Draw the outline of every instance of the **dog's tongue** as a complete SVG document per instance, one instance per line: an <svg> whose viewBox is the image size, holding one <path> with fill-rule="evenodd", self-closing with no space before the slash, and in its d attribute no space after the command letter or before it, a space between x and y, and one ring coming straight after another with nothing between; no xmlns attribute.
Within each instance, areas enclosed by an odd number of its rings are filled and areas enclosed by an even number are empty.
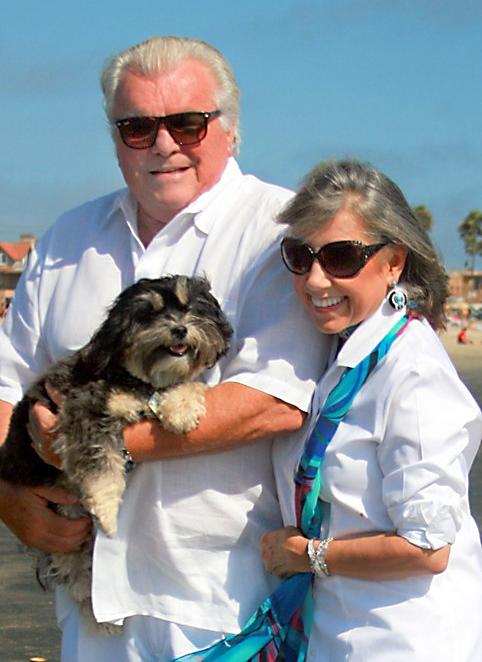
<svg viewBox="0 0 482 662"><path fill-rule="evenodd" d="M186 352L188 348L187 345L183 344L177 344L179 345L174 345L169 348L169 351L174 354L181 356Z"/></svg>

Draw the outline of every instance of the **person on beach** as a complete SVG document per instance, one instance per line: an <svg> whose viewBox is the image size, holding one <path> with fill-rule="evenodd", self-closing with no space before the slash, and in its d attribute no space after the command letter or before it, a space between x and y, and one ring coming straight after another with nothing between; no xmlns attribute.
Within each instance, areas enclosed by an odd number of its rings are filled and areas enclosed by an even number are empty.
<svg viewBox="0 0 482 662"><path fill-rule="evenodd" d="M85 344L120 291L141 278L168 274L205 275L235 330L229 354L207 374L207 413L195 431L184 436L169 434L156 421L145 421L123 431L126 450L137 465L130 475L115 537L96 536L93 576L93 607L98 622L124 623L123 634L109 637L88 631L65 592L57 591L57 613L62 632L62 660L141 662L168 660L206 646L223 634L236 632L259 601L270 593L274 580L265 571L258 553L259 535L282 524L270 454L273 437L302 428L317 379L326 363L326 351L289 285L289 277L278 258L280 228L273 220L293 193L241 172L234 157L239 145L239 92L230 67L220 52L201 40L159 36L113 56L101 76L106 111L126 187L64 214L36 245L0 333L0 416L1 434L5 437L13 406L28 386L55 361ZM67 552L76 549L91 533L88 519L69 521L57 515L49 505L71 502L76 498L58 489L26 489L4 483L0 485L0 516L24 543L48 552ZM56 463L49 449L56 422L55 414L37 404L32 411L31 430L41 457Z"/></svg>
<svg viewBox="0 0 482 662"><path fill-rule="evenodd" d="M297 606L299 650L306 648L306 659L318 662L337 662L341 660L471 662L482 659L482 553L479 533L468 506L468 474L482 438L482 411L459 378L436 333L444 326L444 303L447 295L446 276L430 241L398 187L374 167L355 161L323 163L310 173L298 193L279 216L287 229L281 246L284 263L293 276L293 287L322 337L328 334L332 343L328 369L317 386L303 445L298 439L274 445L274 463L285 527L263 535L260 551L267 570L289 582L297 582L313 593L311 637L309 603L300 599Z"/></svg>
<svg viewBox="0 0 482 662"><path fill-rule="evenodd" d="M469 338L468 333L468 329L465 325L459 332L457 335L457 343L460 344L473 344L473 341Z"/></svg>

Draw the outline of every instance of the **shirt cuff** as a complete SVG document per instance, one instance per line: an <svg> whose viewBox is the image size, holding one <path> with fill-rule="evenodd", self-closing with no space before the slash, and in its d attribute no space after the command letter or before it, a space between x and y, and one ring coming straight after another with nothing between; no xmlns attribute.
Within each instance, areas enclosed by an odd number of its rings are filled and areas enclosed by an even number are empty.
<svg viewBox="0 0 482 662"><path fill-rule="evenodd" d="M390 515L395 525L398 534L420 548L438 549L454 542L463 518L463 511L461 507L433 502L425 503L407 504L400 510L391 511Z"/></svg>

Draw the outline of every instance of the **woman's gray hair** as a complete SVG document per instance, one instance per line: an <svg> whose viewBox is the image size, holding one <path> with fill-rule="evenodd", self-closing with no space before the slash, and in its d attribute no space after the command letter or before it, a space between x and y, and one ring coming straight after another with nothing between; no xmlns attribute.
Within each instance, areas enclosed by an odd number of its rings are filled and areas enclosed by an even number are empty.
<svg viewBox="0 0 482 662"><path fill-rule="evenodd" d="M444 304L448 294L447 275L427 233L412 210L400 189L393 181L369 164L353 161L321 162L308 174L297 194L277 219L288 226L287 234L298 239L306 240L331 219L342 206L348 204L363 220L367 230L375 242L384 241L403 246L407 249L407 258L400 282L408 292L409 304L413 310L427 318L434 328L443 327L445 323Z"/></svg>
<svg viewBox="0 0 482 662"><path fill-rule="evenodd" d="M220 51L206 42L197 39L172 36L160 36L144 41L113 56L106 64L101 75L101 85L104 98L104 106L107 117L110 123L115 119L114 115L115 99L118 88L126 71L134 71L145 77L174 69L186 59L193 59L204 63L212 72L218 83L215 101L218 108L222 110L220 121L226 130L232 128L234 132L234 152L238 151L240 142L239 123L239 109L240 93L232 69ZM214 109L201 108L200 111L209 111Z"/></svg>

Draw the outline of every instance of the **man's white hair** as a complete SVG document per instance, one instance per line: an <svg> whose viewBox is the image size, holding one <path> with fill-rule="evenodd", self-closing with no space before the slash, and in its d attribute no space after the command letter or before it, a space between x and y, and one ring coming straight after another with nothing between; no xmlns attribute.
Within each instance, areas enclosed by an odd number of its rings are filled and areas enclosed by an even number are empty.
<svg viewBox="0 0 482 662"><path fill-rule="evenodd" d="M222 113L220 120L224 128L233 130L234 138L233 150L236 154L240 145L239 124L239 89L232 70L222 53L206 42L197 39L172 36L159 36L142 42L115 55L108 61L101 74L101 85L104 97L104 108L110 124L115 118L113 114L117 90L126 71L135 71L141 75L148 76L175 69L186 59L193 59L203 63L209 68L218 83L214 101Z"/></svg>

